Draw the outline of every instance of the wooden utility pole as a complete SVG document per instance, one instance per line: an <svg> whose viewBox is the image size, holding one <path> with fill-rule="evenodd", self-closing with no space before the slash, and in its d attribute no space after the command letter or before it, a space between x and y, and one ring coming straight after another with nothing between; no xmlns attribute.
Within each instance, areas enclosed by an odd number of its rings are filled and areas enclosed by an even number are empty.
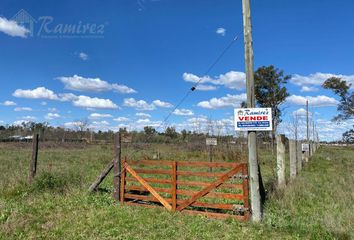
<svg viewBox="0 0 354 240"><path fill-rule="evenodd" d="M246 77L247 99L247 108L254 108L256 104L255 103L254 75L253 64L253 51L252 32L251 19L250 4L250 0L242 0L243 15L244 35L245 62L246 68ZM259 222L262 216L261 209L261 201L259 180L259 169L257 157L257 150L256 131L248 131L248 156L249 174L250 194L252 217L253 222Z"/></svg>
<svg viewBox="0 0 354 240"><path fill-rule="evenodd" d="M308 99L306 102L306 128L307 134L306 132L307 136L307 143L310 148L309 132L309 112ZM307 155L309 152L308 150L308 152Z"/></svg>
<svg viewBox="0 0 354 240"><path fill-rule="evenodd" d="M209 145L209 162L212 163L213 159L212 161L212 156L213 152L212 149L212 145ZM209 171L212 172L212 167L210 167Z"/></svg>
<svg viewBox="0 0 354 240"><path fill-rule="evenodd" d="M31 184L36 174L37 167L38 149L39 134L37 133L35 134L34 134L32 139L33 143L32 148L32 156L30 164L29 182Z"/></svg>
<svg viewBox="0 0 354 240"><path fill-rule="evenodd" d="M313 134L312 138L312 142L314 147L316 142L315 137L315 124L314 113L311 115L313 116L312 119L312 126L313 130L312 128L312 136Z"/></svg>
<svg viewBox="0 0 354 240"><path fill-rule="evenodd" d="M120 190L121 174L122 169L121 166L121 136L119 132L115 134L114 139L114 157L113 161L114 167L114 177L113 181L114 189L114 193L113 195L116 202L118 202L120 199L120 194L121 188Z"/></svg>

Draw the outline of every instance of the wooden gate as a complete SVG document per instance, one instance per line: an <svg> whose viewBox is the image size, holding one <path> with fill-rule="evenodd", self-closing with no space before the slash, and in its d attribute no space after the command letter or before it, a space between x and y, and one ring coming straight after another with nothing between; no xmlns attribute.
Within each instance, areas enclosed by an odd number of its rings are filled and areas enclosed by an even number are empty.
<svg viewBox="0 0 354 240"><path fill-rule="evenodd" d="M241 220L246 220L250 217L248 195L248 175L247 164L243 163L216 162L210 163L211 162L163 161L145 160L135 161L129 161L123 160L122 165L124 169L121 176L121 188L120 199L121 203L129 205L136 205L150 207L164 207L170 211L178 211L190 214L203 214L209 217L222 218L232 217Z"/></svg>

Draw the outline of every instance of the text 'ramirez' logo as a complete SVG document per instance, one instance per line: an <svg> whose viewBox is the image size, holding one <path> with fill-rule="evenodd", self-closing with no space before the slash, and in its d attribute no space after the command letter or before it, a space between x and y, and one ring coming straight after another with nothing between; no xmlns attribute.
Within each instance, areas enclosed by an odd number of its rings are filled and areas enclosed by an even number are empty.
<svg viewBox="0 0 354 240"><path fill-rule="evenodd" d="M79 21L72 23L56 23L53 16L40 16L37 20L33 17L26 11L22 9L13 16L11 20L15 21L19 25L23 27L27 30L27 36L35 37L34 36L45 38L51 38L55 39L62 38L103 38L105 29L107 23L91 23L87 22Z"/></svg>

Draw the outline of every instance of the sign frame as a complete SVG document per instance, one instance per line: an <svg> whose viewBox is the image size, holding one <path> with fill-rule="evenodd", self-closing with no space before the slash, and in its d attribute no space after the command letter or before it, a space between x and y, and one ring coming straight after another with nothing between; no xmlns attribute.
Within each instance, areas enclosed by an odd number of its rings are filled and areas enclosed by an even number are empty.
<svg viewBox="0 0 354 240"><path fill-rule="evenodd" d="M217 146L217 138L206 138L206 145L209 146Z"/></svg>
<svg viewBox="0 0 354 240"><path fill-rule="evenodd" d="M301 147L302 152L309 152L310 148L308 143L303 143L302 142Z"/></svg>
<svg viewBox="0 0 354 240"><path fill-rule="evenodd" d="M234 111L234 126L236 131L272 131L272 109L270 108L235 108Z"/></svg>

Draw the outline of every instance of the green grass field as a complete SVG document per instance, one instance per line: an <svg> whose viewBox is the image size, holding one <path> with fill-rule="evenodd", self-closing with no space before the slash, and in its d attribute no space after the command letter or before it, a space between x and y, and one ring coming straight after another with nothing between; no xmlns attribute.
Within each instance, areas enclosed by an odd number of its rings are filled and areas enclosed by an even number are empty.
<svg viewBox="0 0 354 240"><path fill-rule="evenodd" d="M112 175L103 182L102 187L108 191L89 195L86 190L99 173L112 158L112 146L91 146L61 147L41 149L39 154L38 173L32 186L27 185L29 160L31 155L30 146L22 146L3 144L0 149L0 239L354 239L354 149L328 147L319 149L294 182L288 185L284 191L271 191L265 207L263 222L259 224L243 223L231 219L223 220L210 219L199 216L188 216L180 213L172 214L161 209L151 209L114 205L112 197ZM164 159L185 160L207 160L207 154L199 151L181 151L177 148L158 146ZM261 165L265 183L268 189L274 180L275 159L268 152L261 152ZM123 154L138 159L151 154L145 150L139 151L131 149ZM224 156L223 160L231 160Z"/></svg>

